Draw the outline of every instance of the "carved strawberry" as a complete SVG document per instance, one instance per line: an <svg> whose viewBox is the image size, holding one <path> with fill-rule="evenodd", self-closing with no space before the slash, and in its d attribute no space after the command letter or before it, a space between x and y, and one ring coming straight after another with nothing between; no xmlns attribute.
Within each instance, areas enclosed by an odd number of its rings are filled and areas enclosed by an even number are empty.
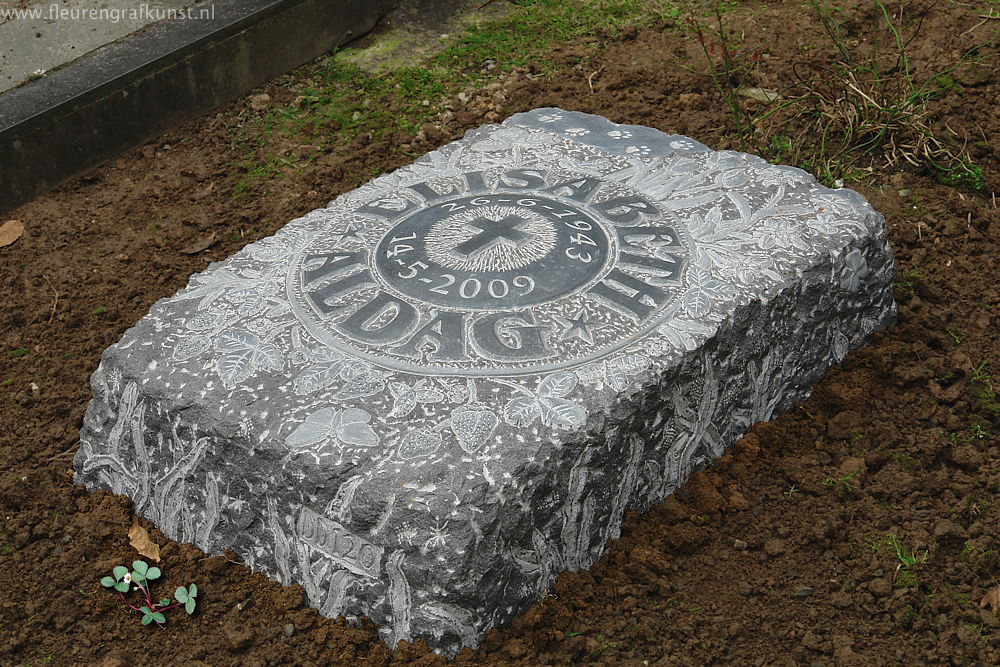
<svg viewBox="0 0 1000 667"><path fill-rule="evenodd" d="M426 429L416 429L407 433L400 443L398 449L399 458L406 460L428 456L432 455L440 447L442 440L442 436L438 433L432 432Z"/></svg>
<svg viewBox="0 0 1000 667"><path fill-rule="evenodd" d="M491 411L481 406L461 406L452 411L451 422L451 427L457 438L462 449L466 452L471 454L476 452L485 442L499 423L499 418Z"/></svg>

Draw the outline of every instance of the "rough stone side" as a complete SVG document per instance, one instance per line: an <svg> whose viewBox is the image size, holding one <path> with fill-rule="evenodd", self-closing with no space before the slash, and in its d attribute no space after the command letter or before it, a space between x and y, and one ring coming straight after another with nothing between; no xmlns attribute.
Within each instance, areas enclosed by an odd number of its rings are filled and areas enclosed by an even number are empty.
<svg viewBox="0 0 1000 667"><path fill-rule="evenodd" d="M327 616L368 617L378 626L388 644L424 637L435 649L450 656L463 646L476 646L490 628L504 625L544 594L561 571L587 569L617 535L626 509L648 507L673 492L689 475L717 458L755 422L766 420L804 398L826 370L896 316L890 288L894 269L881 217L871 212L852 226L853 239L790 270L760 294L734 294L714 319L678 318L666 322L640 348L603 363L574 369L572 382L588 389L586 422L576 429L554 430L539 426L509 430L511 444L530 438L523 450L516 447L498 462L466 455L459 464L431 469L417 476L403 466L366 474L356 461L314 464L272 445L245 420L221 418L210 391L203 401L178 401L168 388L148 381L150 372L169 361L143 343L157 331L154 321L142 322L106 353L92 380L94 399L88 408L76 462L78 482L133 497L136 513L155 522L164 534L214 554L232 548L247 565L283 583L302 583L310 603ZM844 217L860 198L852 194L841 197ZM553 378L537 378L538 394Z"/></svg>

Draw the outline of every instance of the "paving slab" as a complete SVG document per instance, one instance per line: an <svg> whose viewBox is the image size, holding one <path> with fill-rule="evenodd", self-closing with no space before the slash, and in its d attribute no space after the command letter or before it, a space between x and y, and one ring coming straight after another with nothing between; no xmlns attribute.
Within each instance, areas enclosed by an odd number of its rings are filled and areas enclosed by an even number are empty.
<svg viewBox="0 0 1000 667"><path fill-rule="evenodd" d="M618 534L625 511L657 503L720 455L750 427L805 399L822 373L896 317L890 290L895 269L883 219L855 191L824 188L805 172L736 152L710 150L689 138L560 109L539 109L481 129L336 199L194 277L178 295L162 300L101 357L75 463L78 483L127 495L165 534L214 554L231 548L246 565L286 584L297 582L324 616L370 617L390 646L420 638L446 656L477 643L546 593L559 572L589 568Z"/></svg>
<svg viewBox="0 0 1000 667"><path fill-rule="evenodd" d="M16 86L31 78L62 66L156 21L172 19L197 20L202 14L182 11L196 0L121 0L112 7L104 0L77 0L70 5L44 0L33 0L17 8L0 1L0 93ZM209 5L204 11L204 18L214 15L214 6Z"/></svg>

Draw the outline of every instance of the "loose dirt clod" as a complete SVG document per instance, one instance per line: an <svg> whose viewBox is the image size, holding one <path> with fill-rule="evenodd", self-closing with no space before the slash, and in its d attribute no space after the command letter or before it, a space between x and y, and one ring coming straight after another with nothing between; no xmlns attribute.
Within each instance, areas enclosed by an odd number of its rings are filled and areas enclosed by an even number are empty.
<svg viewBox="0 0 1000 667"><path fill-rule="evenodd" d="M24 231L23 223L19 220L9 220L0 225L0 247L8 246L12 244L23 235Z"/></svg>

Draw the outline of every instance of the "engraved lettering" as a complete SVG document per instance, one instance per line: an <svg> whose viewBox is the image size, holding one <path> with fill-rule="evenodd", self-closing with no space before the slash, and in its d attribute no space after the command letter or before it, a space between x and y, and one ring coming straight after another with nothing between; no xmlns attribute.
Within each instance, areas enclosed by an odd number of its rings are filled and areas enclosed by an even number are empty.
<svg viewBox="0 0 1000 667"><path fill-rule="evenodd" d="M536 166L508 168L488 179L485 171L462 172L462 181L451 178L408 184L352 212L376 218L366 223L368 239L379 238L371 253L353 251L355 239L338 232L358 223L352 218L333 224L328 234L321 231L299 257L299 280L288 287L298 300L295 312L311 334L329 344L383 367L408 372L432 372L447 376L543 372L603 358L651 330L670 303L679 297L690 244L684 226L665 217L655 203L614 174L550 172ZM333 551L355 546L331 533L315 536ZM614 188L612 195L601 194L608 185Z"/></svg>
<svg viewBox="0 0 1000 667"><path fill-rule="evenodd" d="M360 272L356 273L309 292L305 294L321 314L328 315L341 309L344 305L340 302L330 303L330 299L358 290L375 283L369 271L366 269Z"/></svg>
<svg viewBox="0 0 1000 667"><path fill-rule="evenodd" d="M419 357L421 351L431 348L426 353L428 358L443 361L458 361L467 359L464 340L464 314L450 311L439 311L432 320L422 327L402 345L393 349L394 352L408 356Z"/></svg>
<svg viewBox="0 0 1000 667"><path fill-rule="evenodd" d="M662 277L674 278L678 276L681 266L681 262L674 256L668 254L664 257L636 254L624 252L619 254L618 265L625 266L635 267L646 272Z"/></svg>
<svg viewBox="0 0 1000 667"><path fill-rule="evenodd" d="M301 508L297 523L297 530L303 542L317 549L340 566L364 577L375 578L379 576L384 549L351 532L334 520L319 514L306 507Z"/></svg>
<svg viewBox="0 0 1000 667"><path fill-rule="evenodd" d="M312 265L322 259L322 264L311 269L302 270L302 283L304 287L310 285L318 280L342 274L357 266L361 266L365 263L366 251L358 252L343 252L311 254L305 256L305 265Z"/></svg>
<svg viewBox="0 0 1000 667"><path fill-rule="evenodd" d="M585 177L563 181L547 188L543 191L563 196L581 203L586 203L597 191L601 186L602 182L599 179L591 177Z"/></svg>
<svg viewBox="0 0 1000 667"><path fill-rule="evenodd" d="M380 290L372 299L359 308L346 319L338 324L337 328L346 335L352 338L370 343L383 345L399 342L415 327L419 320L419 314L414 306L385 292Z"/></svg>
<svg viewBox="0 0 1000 667"><path fill-rule="evenodd" d="M426 202L431 203L447 197L451 197L457 194L454 186L450 187L449 191L445 193L440 193L433 189L426 183L419 183L409 186L407 188L424 198Z"/></svg>
<svg viewBox="0 0 1000 667"><path fill-rule="evenodd" d="M538 326L531 311L523 311L518 313L502 312L489 314L480 318L473 326L473 338L476 345L489 357L496 359L523 360L540 358L550 353L545 346L541 333L546 327Z"/></svg>
<svg viewBox="0 0 1000 667"><path fill-rule="evenodd" d="M364 205L356 209L358 213L373 215L381 217L390 220L396 220L420 205L406 198L400 198L402 206L386 204L384 200L378 200Z"/></svg>
<svg viewBox="0 0 1000 667"><path fill-rule="evenodd" d="M677 233L673 228L663 226L635 227L617 226L615 229L621 249L633 252L644 252L644 248L636 243L642 242L650 242L655 246L680 247Z"/></svg>
<svg viewBox="0 0 1000 667"><path fill-rule="evenodd" d="M544 177L546 172L534 169L511 169L504 172L500 178L501 183L508 189L537 189L543 187L546 183Z"/></svg>
<svg viewBox="0 0 1000 667"><path fill-rule="evenodd" d="M638 219L643 215L658 216L659 212L655 206L644 198L637 196L625 196L613 198L604 202L591 205L608 219L618 224L630 223Z"/></svg>
<svg viewBox="0 0 1000 667"><path fill-rule="evenodd" d="M665 300L667 296L665 292L615 268L600 282L592 287L587 294L608 306L637 321L644 319L650 314L654 307ZM617 289L612 284L619 285Z"/></svg>
<svg viewBox="0 0 1000 667"><path fill-rule="evenodd" d="M488 191L488 187L485 181L484 172L478 171L473 172L468 172L463 175L468 186L468 191L472 193L482 193Z"/></svg>

